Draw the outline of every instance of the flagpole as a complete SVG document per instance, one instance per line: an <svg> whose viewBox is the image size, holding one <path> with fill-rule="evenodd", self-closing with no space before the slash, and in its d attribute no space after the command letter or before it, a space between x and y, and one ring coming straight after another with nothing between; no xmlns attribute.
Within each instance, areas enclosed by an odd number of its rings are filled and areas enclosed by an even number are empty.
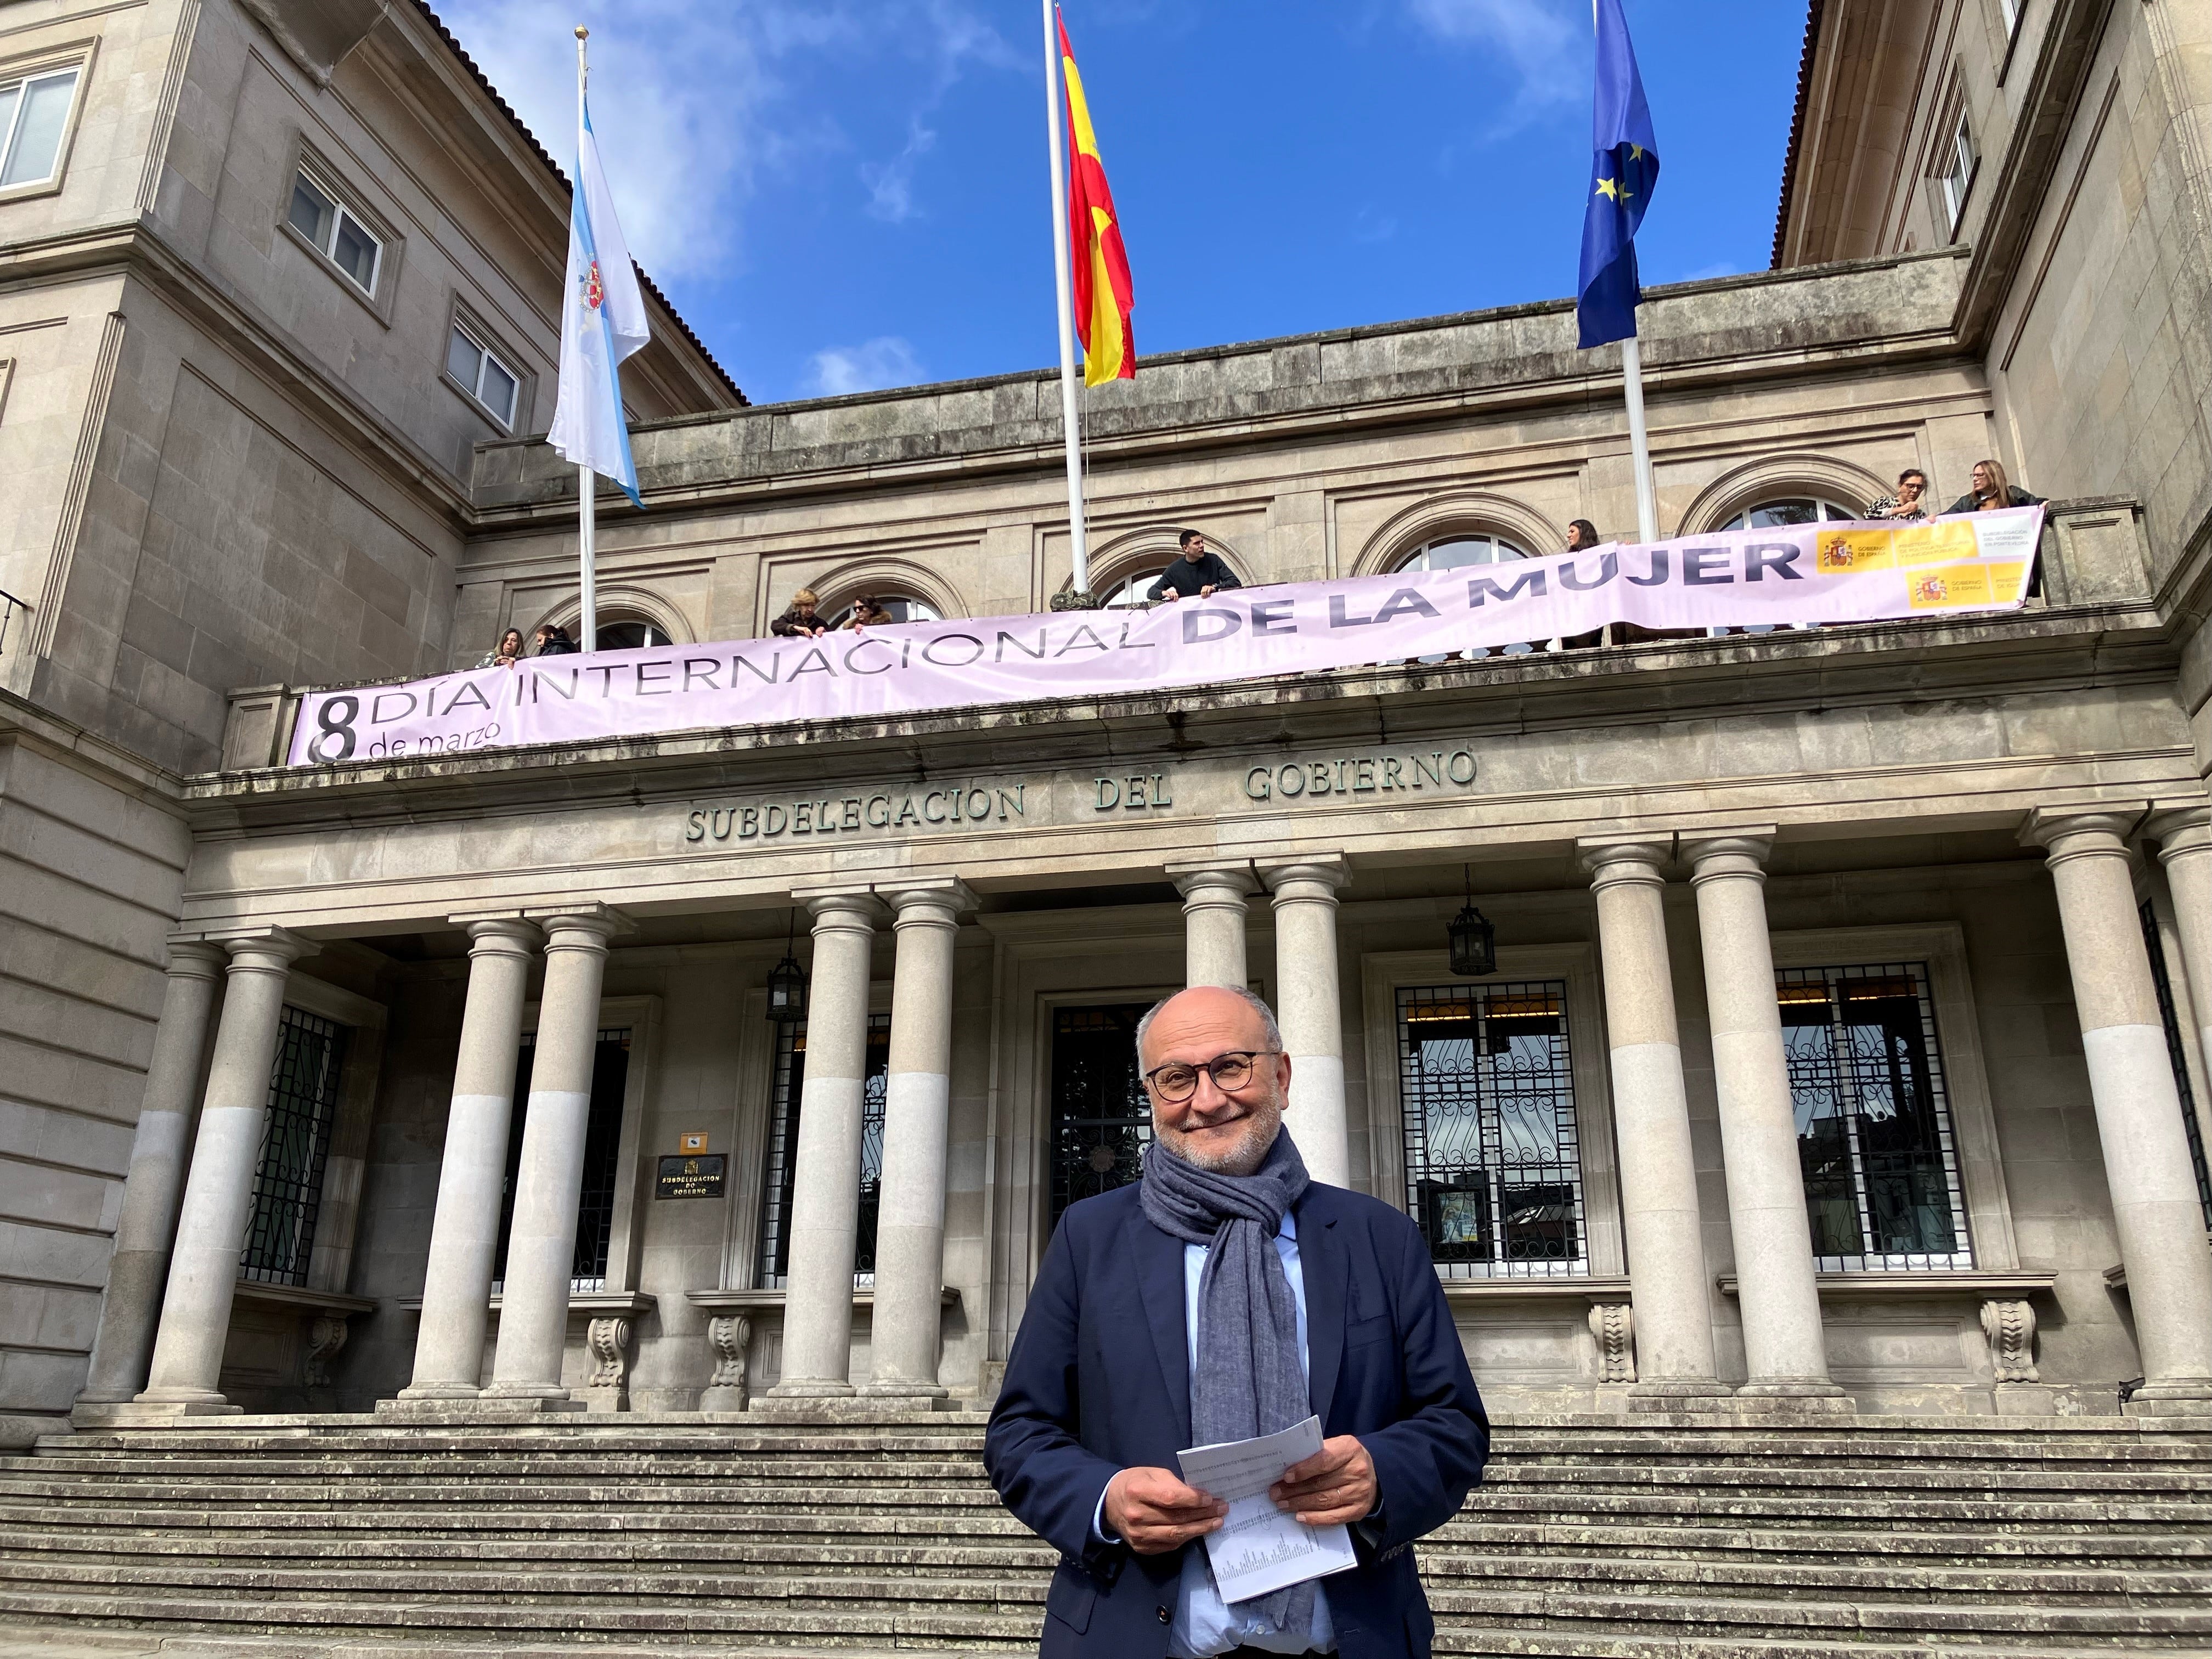
<svg viewBox="0 0 2212 1659"><path fill-rule="evenodd" d="M1080 447L1079 381L1076 370L1071 250L1061 121L1060 63L1054 0L1042 0L1046 70L1046 90L1063 422L1069 507L1073 592L1087 595L1090 583Z"/></svg>
<svg viewBox="0 0 2212 1659"><path fill-rule="evenodd" d="M595 515L596 475L592 465L579 464L579 545L580 603L578 644L581 651L588 653L596 650ZM580 24L574 28L578 56L578 173L573 186L578 192L584 189L581 161L585 124L587 76L586 43L589 30Z"/></svg>
<svg viewBox="0 0 2212 1659"><path fill-rule="evenodd" d="M1632 334L1622 340L1625 392L1634 470L1640 541L1648 544L1659 540L1653 471L1649 448L1643 391L1638 336Z"/></svg>

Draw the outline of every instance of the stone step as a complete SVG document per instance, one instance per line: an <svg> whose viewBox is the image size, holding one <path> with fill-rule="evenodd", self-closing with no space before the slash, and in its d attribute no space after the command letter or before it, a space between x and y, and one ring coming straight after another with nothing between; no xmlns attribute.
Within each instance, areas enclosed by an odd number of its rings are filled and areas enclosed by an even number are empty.
<svg viewBox="0 0 2212 1659"><path fill-rule="evenodd" d="M799 1462L809 1486L830 1490L842 1486L986 1486L975 1459L770 1460L734 1455L720 1459L551 1459L532 1456L304 1458L275 1455L186 1460L52 1456L15 1461L0 1469L0 1491L20 1482L88 1481L106 1489L193 1481L214 1489L283 1481L404 1483L428 1481L461 1491L522 1480L546 1488L617 1480L720 1485L746 1480L791 1480ZM2029 1491L2179 1494L2212 1502L2212 1468L2035 1465L2012 1471L1968 1465L1820 1468L1761 1464L1693 1465L1591 1461L1572 1464L1494 1460L1486 1474L1486 1487L1722 1487L1822 1493L1836 1491L2003 1492Z"/></svg>
<svg viewBox="0 0 2212 1659"><path fill-rule="evenodd" d="M191 1566L310 1571L325 1563L363 1563L425 1572L478 1565L519 1589L536 1573L689 1569L768 1577L837 1574L905 1581L925 1576L972 1584L1015 1573L1048 1573L1056 1554L1043 1544L959 1547L913 1542L859 1548L630 1538L613 1549L602 1539L458 1540L415 1536L339 1539L314 1535L252 1539L249 1545L169 1534L111 1531L90 1540L47 1528L11 1530L9 1548L24 1557L100 1565L167 1564ZM1609 1553L1580 1557L1428 1547L1420 1558L1431 1581L1537 1590L1608 1582L1656 1587L1687 1584L1719 1594L1881 1594L1889 1600L1994 1595L2061 1602L2212 1596L2212 1571L2149 1570L2133 1563L2112 1567L1925 1565L1653 1559Z"/></svg>
<svg viewBox="0 0 2212 1659"><path fill-rule="evenodd" d="M623 1635L803 1636L819 1640L941 1638L1033 1643L1042 1609L1044 1580L996 1586L958 1586L941 1598L915 1595L915 1582L812 1578L770 1581L692 1575L543 1576L528 1593L502 1589L503 1575L450 1575L429 1584L422 1576L364 1571L316 1576L214 1571L151 1576L107 1567L0 1578L0 1607L50 1613L54 1598L70 1595L139 1620L179 1616L157 1611L185 1601L234 1621L339 1630L401 1627ZM2212 1611L1979 1602L1955 1605L1889 1601L1789 1601L1607 1591L1468 1589L1432 1583L1428 1592L1440 1624L1513 1622L1525 1628L1639 1634L1828 1638L2057 1638L2081 1645L2212 1639Z"/></svg>

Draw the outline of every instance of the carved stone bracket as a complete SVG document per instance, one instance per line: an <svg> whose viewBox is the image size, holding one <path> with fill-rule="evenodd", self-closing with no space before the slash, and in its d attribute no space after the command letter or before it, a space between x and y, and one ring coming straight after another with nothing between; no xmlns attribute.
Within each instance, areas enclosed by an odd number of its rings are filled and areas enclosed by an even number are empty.
<svg viewBox="0 0 2212 1659"><path fill-rule="evenodd" d="M303 1383L311 1389L329 1384L328 1364L345 1345L349 1332L346 1316L325 1314L313 1318L308 1322L307 1344L303 1359Z"/></svg>
<svg viewBox="0 0 2212 1659"><path fill-rule="evenodd" d="M1589 1323L1598 1347L1601 1383L1633 1383L1637 1379L1632 1306L1626 1301L1592 1302L1589 1313Z"/></svg>
<svg viewBox="0 0 2212 1659"><path fill-rule="evenodd" d="M2040 1376L2033 1355L2037 1320L2032 1305L2027 1299L1990 1298L1981 1303L1980 1323L1989 1345L1996 1382L2037 1382Z"/></svg>
<svg viewBox="0 0 2212 1659"><path fill-rule="evenodd" d="M711 1316L708 1327L708 1343L717 1363L709 1382L700 1400L700 1410L706 1412L744 1412L749 1404L747 1366L751 1329L751 1316L743 1314Z"/></svg>
<svg viewBox="0 0 2212 1659"><path fill-rule="evenodd" d="M627 1352L632 1331L632 1321L623 1317L605 1317L589 1320L586 1340L594 1364L587 1387L588 1410L594 1413L622 1412L628 1409L626 1380L629 1360Z"/></svg>

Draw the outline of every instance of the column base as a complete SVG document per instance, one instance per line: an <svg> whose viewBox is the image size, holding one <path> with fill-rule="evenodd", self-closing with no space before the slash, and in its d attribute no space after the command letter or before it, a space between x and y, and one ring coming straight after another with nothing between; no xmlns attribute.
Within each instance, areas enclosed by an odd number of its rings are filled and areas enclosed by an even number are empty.
<svg viewBox="0 0 2212 1659"><path fill-rule="evenodd" d="M243 1407L229 1402L218 1394L174 1399L149 1399L143 1395L130 1401L112 1403L81 1402L71 1409L70 1422L78 1428L118 1428L136 1426L157 1426L191 1418L244 1415Z"/></svg>
<svg viewBox="0 0 2212 1659"><path fill-rule="evenodd" d="M1729 1407L1737 1412L1822 1414L1850 1414L1858 1409L1856 1400L1838 1385L1824 1379L1754 1381L1738 1387Z"/></svg>
<svg viewBox="0 0 2212 1659"><path fill-rule="evenodd" d="M765 1399L772 1400L814 1401L844 1399L854 1397L858 1392L850 1383L830 1379L798 1379L781 1382L768 1390Z"/></svg>
<svg viewBox="0 0 2212 1659"><path fill-rule="evenodd" d="M962 1402L945 1398L817 1397L779 1399L766 1397L753 1399L744 1415L746 1419L759 1422L824 1425L888 1424L927 1421L939 1413L960 1410Z"/></svg>
<svg viewBox="0 0 2212 1659"><path fill-rule="evenodd" d="M530 1396L496 1398L482 1395L466 1398L399 1398L376 1401L374 1414L378 1421L427 1425L517 1423L585 1413L585 1402L563 1397Z"/></svg>
<svg viewBox="0 0 2212 1659"><path fill-rule="evenodd" d="M1730 1411L1736 1407L1732 1387L1711 1379L1676 1379L1639 1382L1628 1389L1626 1407L1632 1413L1667 1413Z"/></svg>
<svg viewBox="0 0 2212 1659"><path fill-rule="evenodd" d="M475 1397L485 1401L519 1402L567 1402L572 1399L570 1390L556 1383L501 1382L496 1381L481 1390Z"/></svg>
<svg viewBox="0 0 2212 1659"><path fill-rule="evenodd" d="M433 1382L429 1383L411 1383L402 1389L396 1398L400 1401L473 1401L481 1397L483 1391L478 1385L456 1382Z"/></svg>
<svg viewBox="0 0 2212 1659"><path fill-rule="evenodd" d="M880 1382L872 1381L858 1391L863 1398L923 1401L948 1398L948 1390L934 1383L915 1381L890 1379Z"/></svg>
<svg viewBox="0 0 2212 1659"><path fill-rule="evenodd" d="M2142 1385L2123 1404L2124 1415L2148 1418L2212 1418L2212 1378L2173 1378Z"/></svg>

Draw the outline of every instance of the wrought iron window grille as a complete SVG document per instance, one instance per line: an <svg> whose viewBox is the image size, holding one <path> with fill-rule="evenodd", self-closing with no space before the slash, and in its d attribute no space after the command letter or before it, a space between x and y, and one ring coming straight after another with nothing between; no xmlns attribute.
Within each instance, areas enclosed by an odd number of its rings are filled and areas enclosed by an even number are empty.
<svg viewBox="0 0 2212 1659"><path fill-rule="evenodd" d="M1820 1271L1939 1272L1972 1267L1973 1260L1928 972L1924 963L1782 969L1776 976L1783 1034L1816 1266Z"/></svg>
<svg viewBox="0 0 2212 1659"><path fill-rule="evenodd" d="M1532 1278L1588 1274L1588 1237L1570 1052L1565 981L1401 988L1396 1000L1407 1200L1441 1273L1453 1278Z"/></svg>
<svg viewBox="0 0 2212 1659"><path fill-rule="evenodd" d="M1138 1181L1143 1152L1153 1138L1150 1103L1139 1073L1134 1030L1149 1004L1133 1003L1055 1009L1051 1056L1051 1094L1053 1118L1048 1231L1070 1204Z"/></svg>
<svg viewBox="0 0 2212 1659"><path fill-rule="evenodd" d="M758 1288L786 1288L787 1281L790 1231L805 1069L807 1025L803 1020L782 1023L777 1028L770 1106L769 1132L756 1277ZM854 1280L856 1288L872 1287L880 1200L888 1078L890 1015L878 1012L869 1017L863 1099L860 1196Z"/></svg>
<svg viewBox="0 0 2212 1659"><path fill-rule="evenodd" d="M597 1032L570 1286L571 1294L605 1291L632 1032L627 1027L601 1029ZM493 1290L503 1289L535 1053L536 1033L525 1033L519 1052Z"/></svg>
<svg viewBox="0 0 2212 1659"><path fill-rule="evenodd" d="M307 1284L330 1143L333 1131L349 1031L335 1022L287 1005L281 1012L278 1048L270 1080L262 1143L252 1188L252 1213L240 1263L241 1277L252 1282L291 1285Z"/></svg>

